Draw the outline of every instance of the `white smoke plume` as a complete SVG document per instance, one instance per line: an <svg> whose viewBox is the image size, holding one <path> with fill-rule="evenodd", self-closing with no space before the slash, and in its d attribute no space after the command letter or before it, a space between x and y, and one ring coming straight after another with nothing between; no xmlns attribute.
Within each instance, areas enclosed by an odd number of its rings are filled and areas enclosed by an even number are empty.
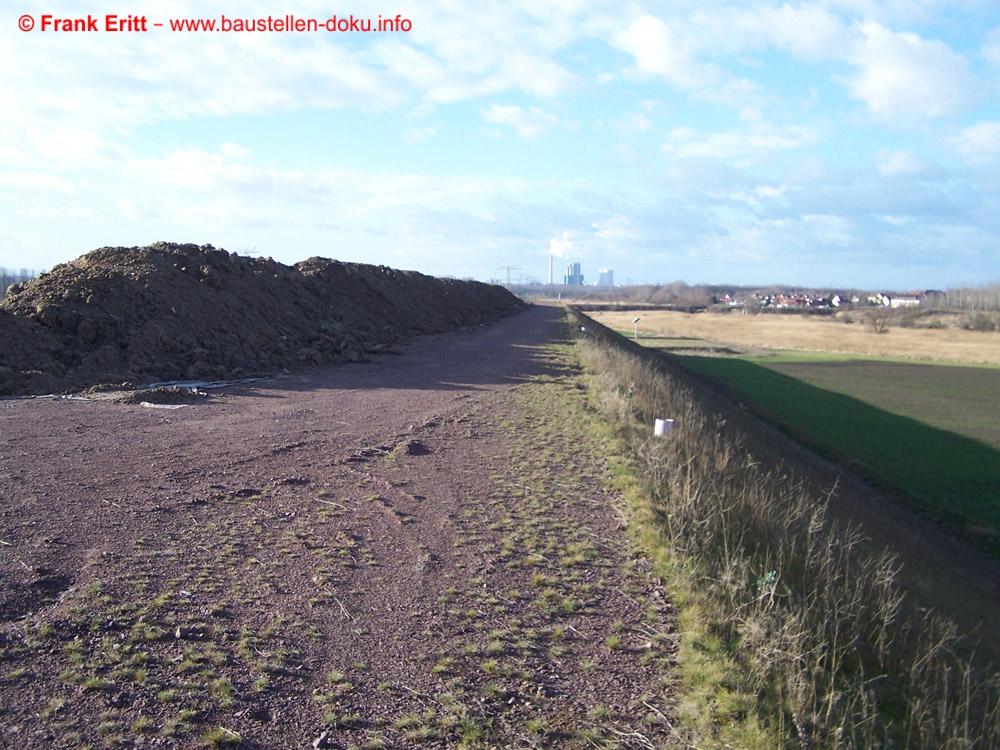
<svg viewBox="0 0 1000 750"><path fill-rule="evenodd" d="M563 232L561 238L551 238L549 246L549 254L561 258L568 258L573 248L573 243L569 238L569 232Z"/></svg>

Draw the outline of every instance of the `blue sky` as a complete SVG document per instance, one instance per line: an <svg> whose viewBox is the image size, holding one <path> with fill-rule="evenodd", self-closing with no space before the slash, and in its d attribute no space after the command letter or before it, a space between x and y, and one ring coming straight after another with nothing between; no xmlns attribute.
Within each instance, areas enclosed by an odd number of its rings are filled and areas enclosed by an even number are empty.
<svg viewBox="0 0 1000 750"><path fill-rule="evenodd" d="M604 267L614 268L615 281L809 285L908 290L1000 280L1000 7L995 0L824 0L784 3L691 1L629 3L580 0L370 2L130 2L125 12L148 17L147 33L58 33L41 30L42 16L99 19L123 9L100 1L7 0L0 23L0 266L48 268L101 246L142 245L159 240L204 243L292 263L314 255L484 280L499 276L547 281L549 253L554 253L557 281L569 262L580 262L588 282ZM331 14L373 19L400 14L413 24L409 33L203 33L169 31L170 19L329 18ZM21 16L32 16L34 30L20 31Z"/></svg>

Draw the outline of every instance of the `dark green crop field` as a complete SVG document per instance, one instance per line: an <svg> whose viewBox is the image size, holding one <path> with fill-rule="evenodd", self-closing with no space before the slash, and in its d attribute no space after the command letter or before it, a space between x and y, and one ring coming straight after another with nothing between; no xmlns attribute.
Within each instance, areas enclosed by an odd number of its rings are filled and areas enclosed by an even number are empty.
<svg viewBox="0 0 1000 750"><path fill-rule="evenodd" d="M842 461L911 499L922 513L941 519L957 531L965 531L989 548L1000 548L993 537L1000 534L1000 369L848 359L837 355L807 354L772 358L680 357L688 370L717 381L742 394L747 405L771 419L819 453Z"/></svg>
<svg viewBox="0 0 1000 750"><path fill-rule="evenodd" d="M841 362L775 362L761 361L770 368L820 388L848 395L898 415L909 416L918 421L986 443L1000 451L1000 369L993 368L853 360Z"/></svg>

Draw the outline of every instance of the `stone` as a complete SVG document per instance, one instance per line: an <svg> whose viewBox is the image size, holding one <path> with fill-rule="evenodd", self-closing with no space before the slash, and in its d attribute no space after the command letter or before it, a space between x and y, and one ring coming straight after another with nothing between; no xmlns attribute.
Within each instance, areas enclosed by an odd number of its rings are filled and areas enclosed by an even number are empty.
<svg viewBox="0 0 1000 750"><path fill-rule="evenodd" d="M84 318L77 327L76 332L78 337L86 344L92 344L96 340L98 333L96 324L92 319Z"/></svg>

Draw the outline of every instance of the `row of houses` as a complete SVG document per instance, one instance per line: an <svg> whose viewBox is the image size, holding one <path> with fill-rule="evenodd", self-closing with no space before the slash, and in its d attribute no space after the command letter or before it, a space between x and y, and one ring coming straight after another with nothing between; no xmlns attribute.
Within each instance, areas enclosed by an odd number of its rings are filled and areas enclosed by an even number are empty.
<svg viewBox="0 0 1000 750"><path fill-rule="evenodd" d="M894 308L919 306L924 295L934 293L913 291L902 294L877 293L863 298L857 295L842 295L838 293L826 296L805 292L775 293L754 293L743 299L739 299L728 293L714 298L716 304L739 307L755 306L764 309L824 309L837 308L849 304L856 306L860 305L879 306Z"/></svg>
<svg viewBox="0 0 1000 750"><path fill-rule="evenodd" d="M780 309L791 308L827 308L840 306L842 300L839 294L831 297L825 297L799 292L801 293L753 295L755 302L762 308L776 308Z"/></svg>
<svg viewBox="0 0 1000 750"><path fill-rule="evenodd" d="M881 293L867 297L867 304L874 306L881 306L893 308L906 307L915 307L921 305L922 294L919 292L910 292L905 294L893 296Z"/></svg>

